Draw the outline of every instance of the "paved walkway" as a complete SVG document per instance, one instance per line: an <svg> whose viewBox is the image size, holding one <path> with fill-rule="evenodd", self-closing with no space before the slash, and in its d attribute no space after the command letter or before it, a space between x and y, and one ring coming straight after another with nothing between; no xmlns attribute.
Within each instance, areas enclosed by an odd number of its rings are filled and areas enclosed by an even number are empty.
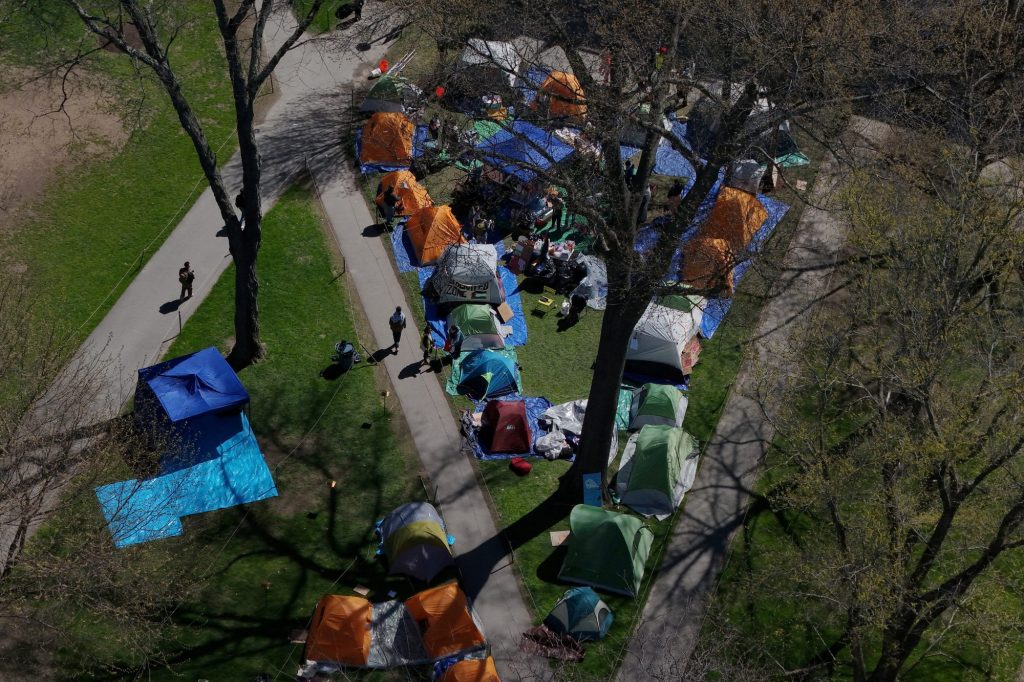
<svg viewBox="0 0 1024 682"><path fill-rule="evenodd" d="M679 680L695 646L709 597L725 564L732 535L742 525L750 490L757 480L760 464L774 432L754 398L757 378L773 371L780 377L779 358L784 358L791 338L822 293L826 292L834 263L845 238L845 226L838 217L821 208L806 206L783 262L783 275L776 283L760 317L753 354L746 359L725 406L711 442L706 446L695 484L685 497L683 512L667 547L620 671L618 681ZM827 207L840 181L838 164L831 158L820 170L812 196L818 207ZM858 118L851 126L851 144L868 148L863 139L878 139L881 127Z"/></svg>
<svg viewBox="0 0 1024 682"><path fill-rule="evenodd" d="M392 342L386 319L397 305L410 310L385 247L378 236L363 237L363 230L374 222L356 185L344 150L345 113L349 108L349 84L383 56L385 45L378 43L360 54L309 42L283 58L275 74L275 100L259 130L264 168L263 207L266 211L307 167L317 181L332 228L348 265L348 275L366 311L375 339L362 339L366 345L388 346ZM516 663L519 634L531 626L531 618L471 463L461 452L459 434L441 386L433 375L407 377L403 370L419 359L417 331L411 326L400 353L384 361L424 468L437 490L437 498L459 553L488 558L460 565L465 590L473 596L497 663L505 679L523 678ZM226 239L217 235L220 215L209 189L203 193L82 346L72 365L94 368L96 385L102 389L87 418L96 422L115 417L134 390L137 369L159 360L180 327L200 304L230 263ZM193 298L179 307L176 273L186 259L197 273ZM265 32L268 51L280 45L293 23L292 16L277 14ZM237 186L237 158L226 165L227 183Z"/></svg>

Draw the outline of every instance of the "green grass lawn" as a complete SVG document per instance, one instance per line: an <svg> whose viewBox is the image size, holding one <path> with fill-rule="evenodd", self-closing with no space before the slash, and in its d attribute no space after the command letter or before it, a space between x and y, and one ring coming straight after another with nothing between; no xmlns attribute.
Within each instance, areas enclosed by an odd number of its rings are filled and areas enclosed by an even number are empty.
<svg viewBox="0 0 1024 682"><path fill-rule="evenodd" d="M309 195L297 189L285 195L265 219L260 265L262 333L268 349L267 359L239 375L252 397L251 418L278 487L279 497L242 508L229 509L185 520L185 534L201 533L198 541L208 544L215 568L200 600L179 610L177 621L187 627L183 648L171 672L154 670L154 679L250 679L260 672L295 672L302 649L287 643L290 630L303 628L318 598L326 592L350 594L358 584L371 588L370 599L383 602L391 589L404 596L414 591L406 579L388 577L375 556L374 524L395 506L422 497L415 455L398 445L380 395L383 384L365 362L333 382L320 377L337 339L357 339L361 313L354 311L343 279L335 280L337 268L326 246L325 235ZM171 347L167 356L175 356L213 345L227 351L232 331L233 271L224 274Z"/></svg>
<svg viewBox="0 0 1024 682"><path fill-rule="evenodd" d="M153 254L206 185L193 149L163 91L148 82L144 87L147 103L141 127L134 131L121 150L83 164L60 175L31 208L29 219L0 232L0 273L12 267L25 271L40 317L62 322L77 343L96 325L145 262ZM233 151L233 112L215 19L208 3L188 0L194 18L174 43L173 55L188 94L198 112L211 145L220 150L220 160L226 160ZM101 52L90 62L94 71L112 81L133 82L129 63L123 56ZM56 11L60 35L81 33L73 20ZM25 50L40 49L40 38L18 32ZM18 52L6 52L4 59L16 61Z"/></svg>

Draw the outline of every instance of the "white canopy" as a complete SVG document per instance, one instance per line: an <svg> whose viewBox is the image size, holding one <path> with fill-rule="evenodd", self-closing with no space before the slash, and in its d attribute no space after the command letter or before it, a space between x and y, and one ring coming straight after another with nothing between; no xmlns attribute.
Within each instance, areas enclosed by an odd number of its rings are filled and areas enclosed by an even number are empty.
<svg viewBox="0 0 1024 682"><path fill-rule="evenodd" d="M652 302L638 322L630 338L626 357L627 361L656 363L665 365L683 372L682 353L687 343L697 335L703 315L702 307L695 305L687 313Z"/></svg>
<svg viewBox="0 0 1024 682"><path fill-rule="evenodd" d="M468 41L468 45L460 57L459 67L484 65L493 67L502 71L508 80L510 85L514 85L518 75L519 68L522 58L512 43L492 41L486 41L474 38Z"/></svg>

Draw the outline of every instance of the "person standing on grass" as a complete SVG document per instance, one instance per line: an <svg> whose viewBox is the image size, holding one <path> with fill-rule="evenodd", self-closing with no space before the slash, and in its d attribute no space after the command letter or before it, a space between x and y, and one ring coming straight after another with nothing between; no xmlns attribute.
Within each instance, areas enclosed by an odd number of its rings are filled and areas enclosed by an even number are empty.
<svg viewBox="0 0 1024 682"><path fill-rule="evenodd" d="M190 268L190 264L187 260L179 271L178 277L181 288L179 299L180 302L192 297L193 293L193 284L195 277L195 272Z"/></svg>
<svg viewBox="0 0 1024 682"><path fill-rule="evenodd" d="M393 226L394 217L399 199L395 193L393 186L389 186L384 192L383 197L385 224L386 229L391 230Z"/></svg>
<svg viewBox="0 0 1024 682"><path fill-rule="evenodd" d="M562 225L565 203L557 191L550 193L549 202L553 211L551 222L552 222L553 229L560 229Z"/></svg>
<svg viewBox="0 0 1024 682"><path fill-rule="evenodd" d="M389 319L389 324L393 337L394 344L392 345L393 353L397 354L399 347L400 340L402 332L406 327L406 319L399 305Z"/></svg>
<svg viewBox="0 0 1024 682"><path fill-rule="evenodd" d="M421 341L420 344L423 351L423 357L420 364L428 364L430 361L430 356L436 348L436 343L433 338L432 330L428 322L424 327L421 337Z"/></svg>
<svg viewBox="0 0 1024 682"><path fill-rule="evenodd" d="M446 344L446 349L449 349L450 356L453 360L458 358L461 353L462 346L464 342L465 338L463 334L457 325L452 325L449 329Z"/></svg>

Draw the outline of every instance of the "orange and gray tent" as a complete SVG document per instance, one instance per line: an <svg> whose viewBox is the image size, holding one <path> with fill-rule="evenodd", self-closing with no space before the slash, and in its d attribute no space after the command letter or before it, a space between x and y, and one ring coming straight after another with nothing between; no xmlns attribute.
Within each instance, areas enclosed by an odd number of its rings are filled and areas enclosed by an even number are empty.
<svg viewBox="0 0 1024 682"><path fill-rule="evenodd" d="M412 160L415 125L401 113L379 112L372 115L364 127L362 133L360 156L360 163L397 164L409 164Z"/></svg>
<svg viewBox="0 0 1024 682"><path fill-rule="evenodd" d="M485 637L471 614L466 596L456 583L449 583L416 594L405 601L406 610L420 626L424 648L430 658L435 659L484 647L486 643Z"/></svg>
<svg viewBox="0 0 1024 682"><path fill-rule="evenodd" d="M718 297L730 297L733 292L733 270L735 259L728 242L724 239L702 236L698 235L684 245L682 253L682 268L680 274L680 282L696 288L712 291Z"/></svg>
<svg viewBox="0 0 1024 682"><path fill-rule="evenodd" d="M441 570L454 564L443 521L433 506L422 501L400 505L380 523L379 529L383 545L383 551L389 562L389 574L405 574L426 582L431 581Z"/></svg>
<svg viewBox="0 0 1024 682"><path fill-rule="evenodd" d="M493 659L489 656L481 659L464 659L447 668L441 676L437 678L437 682L500 682Z"/></svg>
<svg viewBox="0 0 1024 682"><path fill-rule="evenodd" d="M754 194L731 187L722 187L708 218L698 231L697 237L725 240L732 253L740 253L744 251L751 240L768 218L768 212Z"/></svg>
<svg viewBox="0 0 1024 682"><path fill-rule="evenodd" d="M407 232L421 266L432 264L440 258L449 245L465 243L460 224L448 205L424 207L411 215L406 225Z"/></svg>
<svg viewBox="0 0 1024 682"><path fill-rule="evenodd" d="M408 216L420 209L432 206L432 200L426 188L421 185L409 170L399 170L385 174L380 181L381 193L376 196L375 203L383 209L383 196L388 187L392 188L400 203L401 209L395 213L401 216Z"/></svg>
<svg viewBox="0 0 1024 682"><path fill-rule="evenodd" d="M371 637L372 604L359 596L325 595L318 602L311 621L306 643L305 659L332 663L338 665L365 666L369 661Z"/></svg>
<svg viewBox="0 0 1024 682"><path fill-rule="evenodd" d="M543 82L538 93L538 99L534 100L535 105L539 101L547 101L547 115L551 117L568 117L585 118L587 111L584 92L576 76L571 73L560 71L552 71Z"/></svg>

